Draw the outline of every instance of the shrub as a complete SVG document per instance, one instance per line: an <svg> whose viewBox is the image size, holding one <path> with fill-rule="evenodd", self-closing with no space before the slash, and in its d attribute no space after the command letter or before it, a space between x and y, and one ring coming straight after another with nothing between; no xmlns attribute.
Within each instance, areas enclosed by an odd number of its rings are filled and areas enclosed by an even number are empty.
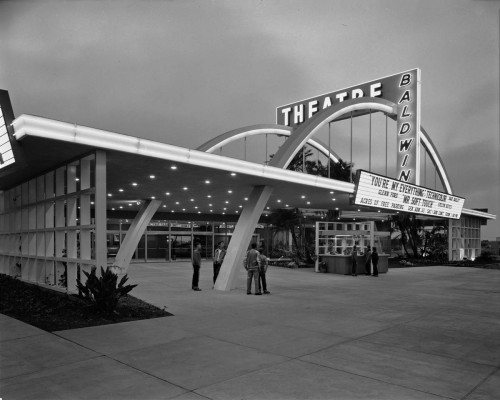
<svg viewBox="0 0 500 400"><path fill-rule="evenodd" d="M123 276L118 284L118 275L111 271L108 265L105 271L101 266L101 277L97 279L96 272L96 267L92 268L90 273L83 271L83 272L87 278L87 280L84 286L78 278L77 280L77 287L80 292L82 297L95 305L97 309L108 314L113 313L116 309L119 299L131 291L131 290L138 285L124 285L128 279L127 275Z"/></svg>

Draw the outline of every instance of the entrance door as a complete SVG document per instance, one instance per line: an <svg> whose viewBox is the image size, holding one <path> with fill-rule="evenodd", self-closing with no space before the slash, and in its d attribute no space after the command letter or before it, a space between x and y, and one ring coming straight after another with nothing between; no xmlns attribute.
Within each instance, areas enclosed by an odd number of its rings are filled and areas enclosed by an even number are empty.
<svg viewBox="0 0 500 400"><path fill-rule="evenodd" d="M191 235L180 235L173 232L171 235L171 258L173 261L178 260L187 260L191 259Z"/></svg>

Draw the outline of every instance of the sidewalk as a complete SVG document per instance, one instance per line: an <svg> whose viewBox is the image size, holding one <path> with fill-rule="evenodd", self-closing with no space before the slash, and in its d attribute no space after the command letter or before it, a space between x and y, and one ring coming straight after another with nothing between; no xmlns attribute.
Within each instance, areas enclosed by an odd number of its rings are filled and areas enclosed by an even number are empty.
<svg viewBox="0 0 500 400"><path fill-rule="evenodd" d="M268 284L271 295L246 295L245 271L238 277L237 288L230 292L213 291L211 282L212 268L210 262L204 262L201 270L200 293L190 290L192 268L188 262L156 264L132 264L129 270L130 283L138 283L132 294L175 314L170 317L49 333L0 314L0 397L4 400L33 399L156 399L194 400L209 399L463 399L500 399L500 271L469 268L427 267L392 269L378 278L363 276L356 277L314 273L311 269L290 269L269 267Z"/></svg>

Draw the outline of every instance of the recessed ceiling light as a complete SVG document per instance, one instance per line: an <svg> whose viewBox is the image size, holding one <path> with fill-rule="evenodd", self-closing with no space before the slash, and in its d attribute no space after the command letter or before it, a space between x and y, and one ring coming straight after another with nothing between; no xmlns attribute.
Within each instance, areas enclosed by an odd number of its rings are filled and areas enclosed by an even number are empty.
<svg viewBox="0 0 500 400"><path fill-rule="evenodd" d="M119 190L118 188L119 192L123 192L124 190L120 188Z"/></svg>
<svg viewBox="0 0 500 400"><path fill-rule="evenodd" d="M240 205L239 204L239 208L242 208L244 206Z"/></svg>
<svg viewBox="0 0 500 400"><path fill-rule="evenodd" d="M127 205L132 206L132 204L130 203Z"/></svg>
<svg viewBox="0 0 500 400"><path fill-rule="evenodd" d="M183 208L182 211L185 211L185 208Z"/></svg>
<svg viewBox="0 0 500 400"><path fill-rule="evenodd" d="M332 201L336 201L336 199L334 198L332 198Z"/></svg>
<svg viewBox="0 0 500 400"><path fill-rule="evenodd" d="M163 208L166 208L168 206L164 205L163 204Z"/></svg>
<svg viewBox="0 0 500 400"><path fill-rule="evenodd" d="M238 210L236 210L235 213L238 214Z"/></svg>
<svg viewBox="0 0 500 400"><path fill-rule="evenodd" d="M114 209L116 208L112 208L112 211L116 210Z"/></svg>
<svg viewBox="0 0 500 400"><path fill-rule="evenodd" d="M279 199L276 201L279 203L281 203L281 200Z"/></svg>
<svg viewBox="0 0 500 400"><path fill-rule="evenodd" d="M231 194L232 194L232 190L228 190L228 193Z"/></svg>
<svg viewBox="0 0 500 400"><path fill-rule="evenodd" d="M213 210L210 210L210 212L213 212Z"/></svg>
<svg viewBox="0 0 500 400"><path fill-rule="evenodd" d="M91 205L94 205L94 202L92 200Z"/></svg>
<svg viewBox="0 0 500 400"><path fill-rule="evenodd" d="M189 200L192 202L194 202L194 199L192 198Z"/></svg>
<svg viewBox="0 0 500 400"><path fill-rule="evenodd" d="M168 196L170 196L170 192L168 192L164 193Z"/></svg>
<svg viewBox="0 0 500 400"><path fill-rule="evenodd" d="M265 208L269 210L270 208L271 207L267 207Z"/></svg>
<svg viewBox="0 0 500 400"><path fill-rule="evenodd" d="M247 201L248 201L248 197L245 197L244 200Z"/></svg>
<svg viewBox="0 0 500 400"><path fill-rule="evenodd" d="M198 206L193 207L196 209L198 209Z"/></svg>
<svg viewBox="0 0 500 400"><path fill-rule="evenodd" d="M201 214L201 211L198 211L198 214Z"/></svg>
<svg viewBox="0 0 500 400"><path fill-rule="evenodd" d="M155 179L155 175L150 175L150 177L149 175L150 179Z"/></svg>
<svg viewBox="0 0 500 400"><path fill-rule="evenodd" d="M174 213L174 210L172 210L171 213Z"/></svg>
<svg viewBox="0 0 500 400"><path fill-rule="evenodd" d="M207 198L211 198L212 196L211 195L207 195Z"/></svg>
<svg viewBox="0 0 500 400"><path fill-rule="evenodd" d="M75 178L75 181L79 182L77 181L81 180L79 178Z"/></svg>
<svg viewBox="0 0 500 400"><path fill-rule="evenodd" d="M236 173L233 172L229 175L233 176L236 176Z"/></svg>
<svg viewBox="0 0 500 400"><path fill-rule="evenodd" d="M310 205L311 204L310 201L307 201L306 204Z"/></svg>
<svg viewBox="0 0 500 400"><path fill-rule="evenodd" d="M151 199L155 199L155 196L151 196Z"/></svg>
<svg viewBox="0 0 500 400"><path fill-rule="evenodd" d="M112 197L112 194L110 193L109 192L107 196L109 197Z"/></svg>
<svg viewBox="0 0 500 400"><path fill-rule="evenodd" d="M224 207L223 210L224 210L228 209Z"/></svg>
<svg viewBox="0 0 500 400"><path fill-rule="evenodd" d="M184 191L188 190L188 187L183 187L183 190L186 190Z"/></svg>
<svg viewBox="0 0 500 400"><path fill-rule="evenodd" d="M304 195L302 195L301 198L303 199L307 196Z"/></svg>
<svg viewBox="0 0 500 400"><path fill-rule="evenodd" d="M180 205L179 204L178 200L177 202L175 202L176 205Z"/></svg>
<svg viewBox="0 0 500 400"><path fill-rule="evenodd" d="M334 194L334 192L332 191L330 191L330 194Z"/></svg>
<svg viewBox="0 0 500 400"><path fill-rule="evenodd" d="M229 201L226 200L225 203L228 204L229 204Z"/></svg>
<svg viewBox="0 0 500 400"><path fill-rule="evenodd" d="M123 209L123 206L118 207L121 209Z"/></svg>
<svg viewBox="0 0 500 400"><path fill-rule="evenodd" d="M212 204L209 204L209 207L212 207Z"/></svg>
<svg viewBox="0 0 500 400"><path fill-rule="evenodd" d="M132 186L137 186L138 185L135 181L134 183L133 181Z"/></svg>
<svg viewBox="0 0 500 400"><path fill-rule="evenodd" d="M210 184L210 180L205 180L206 185L207 184Z"/></svg>
<svg viewBox="0 0 500 400"><path fill-rule="evenodd" d="M170 167L172 170L176 170L177 168L177 166L173 165Z"/></svg>

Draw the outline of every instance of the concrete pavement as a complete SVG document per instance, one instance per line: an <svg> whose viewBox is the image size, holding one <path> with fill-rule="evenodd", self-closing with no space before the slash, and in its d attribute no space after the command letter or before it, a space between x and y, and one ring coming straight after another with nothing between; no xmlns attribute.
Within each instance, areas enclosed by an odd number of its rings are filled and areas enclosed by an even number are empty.
<svg viewBox="0 0 500 400"><path fill-rule="evenodd" d="M210 262L205 262L201 269L200 292L191 291L190 284L192 269L188 262L154 264L132 264L129 270L130 283L138 283L132 294L175 314L169 317L48 333L0 314L0 396L3 400L20 399L325 399L440 399L492 400L500 397L500 270L447 267L421 267L391 270L377 278L362 276L356 277L314 273L311 269L292 270L270 266L268 272L268 284L271 295L247 296L244 270L237 279L237 289L228 292L212 291Z"/></svg>

